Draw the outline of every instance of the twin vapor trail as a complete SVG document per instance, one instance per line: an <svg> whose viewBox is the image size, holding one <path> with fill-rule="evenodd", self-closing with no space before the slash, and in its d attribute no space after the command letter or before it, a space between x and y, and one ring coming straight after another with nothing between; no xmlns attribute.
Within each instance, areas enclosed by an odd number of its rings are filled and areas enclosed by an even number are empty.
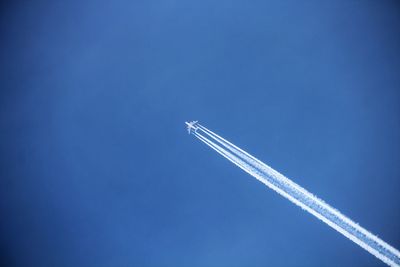
<svg viewBox="0 0 400 267"><path fill-rule="evenodd" d="M400 252L396 249L354 222L329 205L286 177L251 155L195 121L187 123L189 133L192 134L201 141L243 170L264 184L284 197L316 217L381 260L385 263L391 266L400 266Z"/></svg>

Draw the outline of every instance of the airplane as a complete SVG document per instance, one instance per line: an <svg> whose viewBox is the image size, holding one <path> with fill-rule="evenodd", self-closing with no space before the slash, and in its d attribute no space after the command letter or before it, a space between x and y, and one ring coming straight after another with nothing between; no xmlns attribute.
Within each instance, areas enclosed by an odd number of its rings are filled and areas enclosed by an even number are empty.
<svg viewBox="0 0 400 267"><path fill-rule="evenodd" d="M193 121L191 122L185 122L187 126L188 133L190 134L192 129L194 132L195 130L195 133L198 128L199 127L195 125L199 122L197 121Z"/></svg>

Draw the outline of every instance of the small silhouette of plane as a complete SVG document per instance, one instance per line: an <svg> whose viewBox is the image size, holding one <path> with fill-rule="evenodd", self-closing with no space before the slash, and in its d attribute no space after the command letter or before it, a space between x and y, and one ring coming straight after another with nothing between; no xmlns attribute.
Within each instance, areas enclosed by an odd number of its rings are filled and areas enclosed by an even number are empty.
<svg viewBox="0 0 400 267"><path fill-rule="evenodd" d="M197 121L192 121L190 122L185 122L187 126L187 129L189 134L193 131L195 132L198 128L199 127L195 125L199 122Z"/></svg>

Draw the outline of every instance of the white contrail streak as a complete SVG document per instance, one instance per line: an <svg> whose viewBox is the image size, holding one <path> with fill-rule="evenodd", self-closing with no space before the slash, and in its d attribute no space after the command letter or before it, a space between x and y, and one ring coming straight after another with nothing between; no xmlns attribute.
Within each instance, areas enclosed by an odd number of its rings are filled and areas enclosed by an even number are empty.
<svg viewBox="0 0 400 267"><path fill-rule="evenodd" d="M300 186L248 153L196 122L191 123L187 123L189 132L193 134L200 140L227 159L281 195L327 224L360 246L390 266L400 266L400 253L399 251L357 224Z"/></svg>

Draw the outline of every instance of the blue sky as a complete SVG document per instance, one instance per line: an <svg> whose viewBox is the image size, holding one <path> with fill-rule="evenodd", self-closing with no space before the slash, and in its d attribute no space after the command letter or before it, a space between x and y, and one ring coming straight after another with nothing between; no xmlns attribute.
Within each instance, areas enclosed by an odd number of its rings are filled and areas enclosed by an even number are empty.
<svg viewBox="0 0 400 267"><path fill-rule="evenodd" d="M0 143L0 251L3 266L372 266L383 266L381 262L333 230L270 190L186 133L184 121L194 119L253 154L321 198L395 247L400 248L400 119L400 8L394 1L83 1L37 1L2 4L0 15L1 48Z"/></svg>

